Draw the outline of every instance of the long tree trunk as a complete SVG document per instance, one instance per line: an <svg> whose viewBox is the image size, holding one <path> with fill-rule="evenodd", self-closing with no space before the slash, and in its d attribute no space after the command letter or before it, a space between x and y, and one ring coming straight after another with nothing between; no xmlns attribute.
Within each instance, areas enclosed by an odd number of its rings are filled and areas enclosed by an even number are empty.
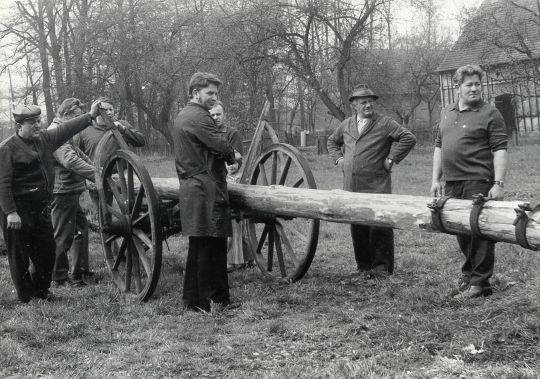
<svg viewBox="0 0 540 379"><path fill-rule="evenodd" d="M228 188L232 207L243 211L247 214L273 214L279 216L317 219L340 223L369 225L408 230L418 230L435 231L431 221L431 212L427 205L433 201L430 197L380 194L357 193L340 190L320 190L273 186L267 187L229 183ZM483 236L499 242L517 243L513 222L516 217L515 209L522 202L516 201L489 201L480 212L479 227ZM449 199L443 207L441 217L444 228L450 232L464 234L471 234L470 215L472 208L472 201L468 200ZM152 178L155 189L162 199L177 199L179 195L178 190L178 180L174 178ZM529 244L536 248L540 248L540 212L531 214L526 233Z"/></svg>

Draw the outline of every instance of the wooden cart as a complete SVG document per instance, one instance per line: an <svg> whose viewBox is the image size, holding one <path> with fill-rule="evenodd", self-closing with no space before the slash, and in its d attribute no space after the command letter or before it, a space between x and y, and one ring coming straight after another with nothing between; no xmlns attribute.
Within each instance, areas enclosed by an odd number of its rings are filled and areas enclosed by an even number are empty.
<svg viewBox="0 0 540 379"><path fill-rule="evenodd" d="M476 234L495 240L518 244L532 250L540 250L540 206L516 201L493 201L483 202L453 199L435 200L429 197L355 193L338 190L317 190L314 178L306 160L296 148L279 142L276 133L261 118L245 159L240 182L229 184L231 208L235 216L242 219L257 265L265 277L294 282L305 276L314 257L318 241L320 220L352 224L376 225L401 229ZM162 262L162 243L167 237L181 232L177 178L151 178L140 158L129 149L117 131L113 130L99 144L108 144L108 138L116 138L121 148L108 157L102 167L96 166L96 180L100 201L99 221L105 261L116 286L124 292L132 294L143 302L150 298L158 283ZM261 147L265 135L273 142L266 148ZM100 161L102 146L98 146L96 163Z"/></svg>

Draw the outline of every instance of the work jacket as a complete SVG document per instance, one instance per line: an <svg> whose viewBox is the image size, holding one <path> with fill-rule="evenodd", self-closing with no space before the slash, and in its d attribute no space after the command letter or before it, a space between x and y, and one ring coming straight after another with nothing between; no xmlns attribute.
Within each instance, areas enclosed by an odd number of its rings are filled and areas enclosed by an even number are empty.
<svg viewBox="0 0 540 379"><path fill-rule="evenodd" d="M175 120L172 133L174 144L176 170L180 181L179 200L182 230L183 235L191 236L227 237L232 235L232 229L227 188L225 163L234 164L234 150L227 138L226 133L218 130L209 112L199 104L190 102L178 115Z"/></svg>
<svg viewBox="0 0 540 379"><path fill-rule="evenodd" d="M17 133L3 141L0 145L0 205L5 215L18 210L15 201L18 197L24 197L28 199L42 199L51 196L53 190L55 177L53 152L64 143L76 134L91 124L91 118L89 114L84 114L65 122L57 128L53 129L42 130L37 138L26 141L19 137Z"/></svg>
<svg viewBox="0 0 540 379"><path fill-rule="evenodd" d="M328 139L327 146L329 153L336 163L339 157L343 157L343 173L344 177L343 190L355 192L378 193L391 193L391 175L384 167L385 158L390 158L397 164L404 159L416 143L416 138L410 131L389 117L375 114L364 128L361 135L359 135L356 115L343 121Z"/></svg>
<svg viewBox="0 0 540 379"><path fill-rule="evenodd" d="M91 126L74 138L74 145L84 152L96 165L103 167L109 157L116 151L120 149L120 147L112 134L112 129L101 125L98 125L95 121ZM125 142L134 147L140 147L144 146L146 142L143 134L133 127L126 121L121 120L119 122L126 126L126 129L120 133L125 141ZM102 147L101 157L97 157L97 149L102 139L104 140Z"/></svg>
<svg viewBox="0 0 540 379"><path fill-rule="evenodd" d="M53 154L55 161L55 182L53 192L55 194L81 194L86 188L86 179L94 181L94 166L90 159L79 149L74 146L71 139L57 149ZM54 129L59 127L64 121L55 118L48 129Z"/></svg>

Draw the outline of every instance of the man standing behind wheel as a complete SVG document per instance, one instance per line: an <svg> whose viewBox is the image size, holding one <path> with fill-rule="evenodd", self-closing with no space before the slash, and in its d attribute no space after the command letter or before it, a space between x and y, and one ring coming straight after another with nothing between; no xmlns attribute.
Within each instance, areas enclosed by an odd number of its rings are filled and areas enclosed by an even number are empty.
<svg viewBox="0 0 540 379"><path fill-rule="evenodd" d="M443 196L443 189L440 181L443 174L445 179L444 194L458 199L471 199L473 195L480 194L494 200L502 200L504 196L504 184L507 162L507 144L508 140L504 119L495 106L482 101L482 80L484 72L478 65L467 65L457 69L454 78L458 91L458 101L442 109L433 158L433 172L430 192L432 196ZM458 235L457 238L460 249L465 257L465 262L462 267L462 275L455 293L456 298L467 299L491 295L492 291L489 280L493 273L495 254L495 243L476 236Z"/></svg>
<svg viewBox="0 0 540 379"><path fill-rule="evenodd" d="M182 233L189 237L189 247L184 279L183 300L187 309L211 311L211 302L217 303L219 307L231 305L227 273L227 238L233 234L228 200L225 163L232 165L236 163L235 151L229 142L226 133L219 130L209 112L216 102L221 82L214 74L198 72L192 76L189 85L190 102L181 110L174 121L173 134L176 170L179 178L179 199Z"/></svg>
<svg viewBox="0 0 540 379"><path fill-rule="evenodd" d="M342 122L329 138L327 144L328 150L336 165L343 171L344 179L343 189L347 191L370 193L391 193L391 170L393 166L403 160L414 146L416 142L414 135L407 129L388 117L377 114L374 110L374 103L378 98L371 89L364 86L354 90L349 99L357 113ZM394 236L393 229L389 228L359 225L351 225L351 230L354 252L358 271L366 274L366 278L384 278L393 273L394 269Z"/></svg>
<svg viewBox="0 0 540 379"><path fill-rule="evenodd" d="M56 246L56 257L52 279L58 287L63 285L80 286L86 285L83 278L93 275L89 270L88 237L88 222L79 202L80 195L86 190L86 179L94 182L94 167L92 162L80 149L76 148L70 139L53 153L56 160L55 165L55 182L51 212L52 221ZM69 98L64 100L57 110L57 116L50 125L49 129L57 128L64 122L78 116L83 113L84 105L79 99ZM71 260L71 273L69 262ZM68 252L70 252L70 256L68 260Z"/></svg>
<svg viewBox="0 0 540 379"><path fill-rule="evenodd" d="M106 97L100 97L96 100L101 103L101 110L111 119L112 123L107 123L105 119L100 114L96 119L91 126L82 132L74 138L74 145L90 158L95 165L103 166L108 158L116 151L121 148L112 134L113 129L117 129L126 143L134 147L142 147L146 143L144 135L126 121L115 119L114 107L111 100ZM89 193L93 206L91 220L97 224L98 220L99 199L97 191L91 189ZM101 146L102 150L98 158L98 146ZM103 140L103 143L99 143Z"/></svg>
<svg viewBox="0 0 540 379"><path fill-rule="evenodd" d="M19 299L23 302L27 302L34 298L49 300L54 300L54 296L49 291L53 266L55 261L55 244L49 208L49 202L54 186L54 158L52 153L74 135L90 125L93 119L97 116L99 103L95 102L92 106L90 112L67 121L55 129L41 130L40 107L33 105L19 106L12 112L18 128L15 134L0 143L0 222L8 249L8 258L11 275Z"/></svg>

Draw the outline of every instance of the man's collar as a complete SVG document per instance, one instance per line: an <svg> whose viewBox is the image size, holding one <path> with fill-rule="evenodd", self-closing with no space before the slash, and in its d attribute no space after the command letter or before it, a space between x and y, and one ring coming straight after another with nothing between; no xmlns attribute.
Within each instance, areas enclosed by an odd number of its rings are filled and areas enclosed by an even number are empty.
<svg viewBox="0 0 540 379"><path fill-rule="evenodd" d="M187 105L193 105L201 108L208 112L209 112L209 110L205 108L205 107L198 103L192 100L190 100Z"/></svg>
<svg viewBox="0 0 540 379"><path fill-rule="evenodd" d="M454 103L450 110L455 110L460 112L471 111L477 112L486 104L482 99L478 102L471 106L466 106L465 108L461 109L460 110L459 104L459 100Z"/></svg>

